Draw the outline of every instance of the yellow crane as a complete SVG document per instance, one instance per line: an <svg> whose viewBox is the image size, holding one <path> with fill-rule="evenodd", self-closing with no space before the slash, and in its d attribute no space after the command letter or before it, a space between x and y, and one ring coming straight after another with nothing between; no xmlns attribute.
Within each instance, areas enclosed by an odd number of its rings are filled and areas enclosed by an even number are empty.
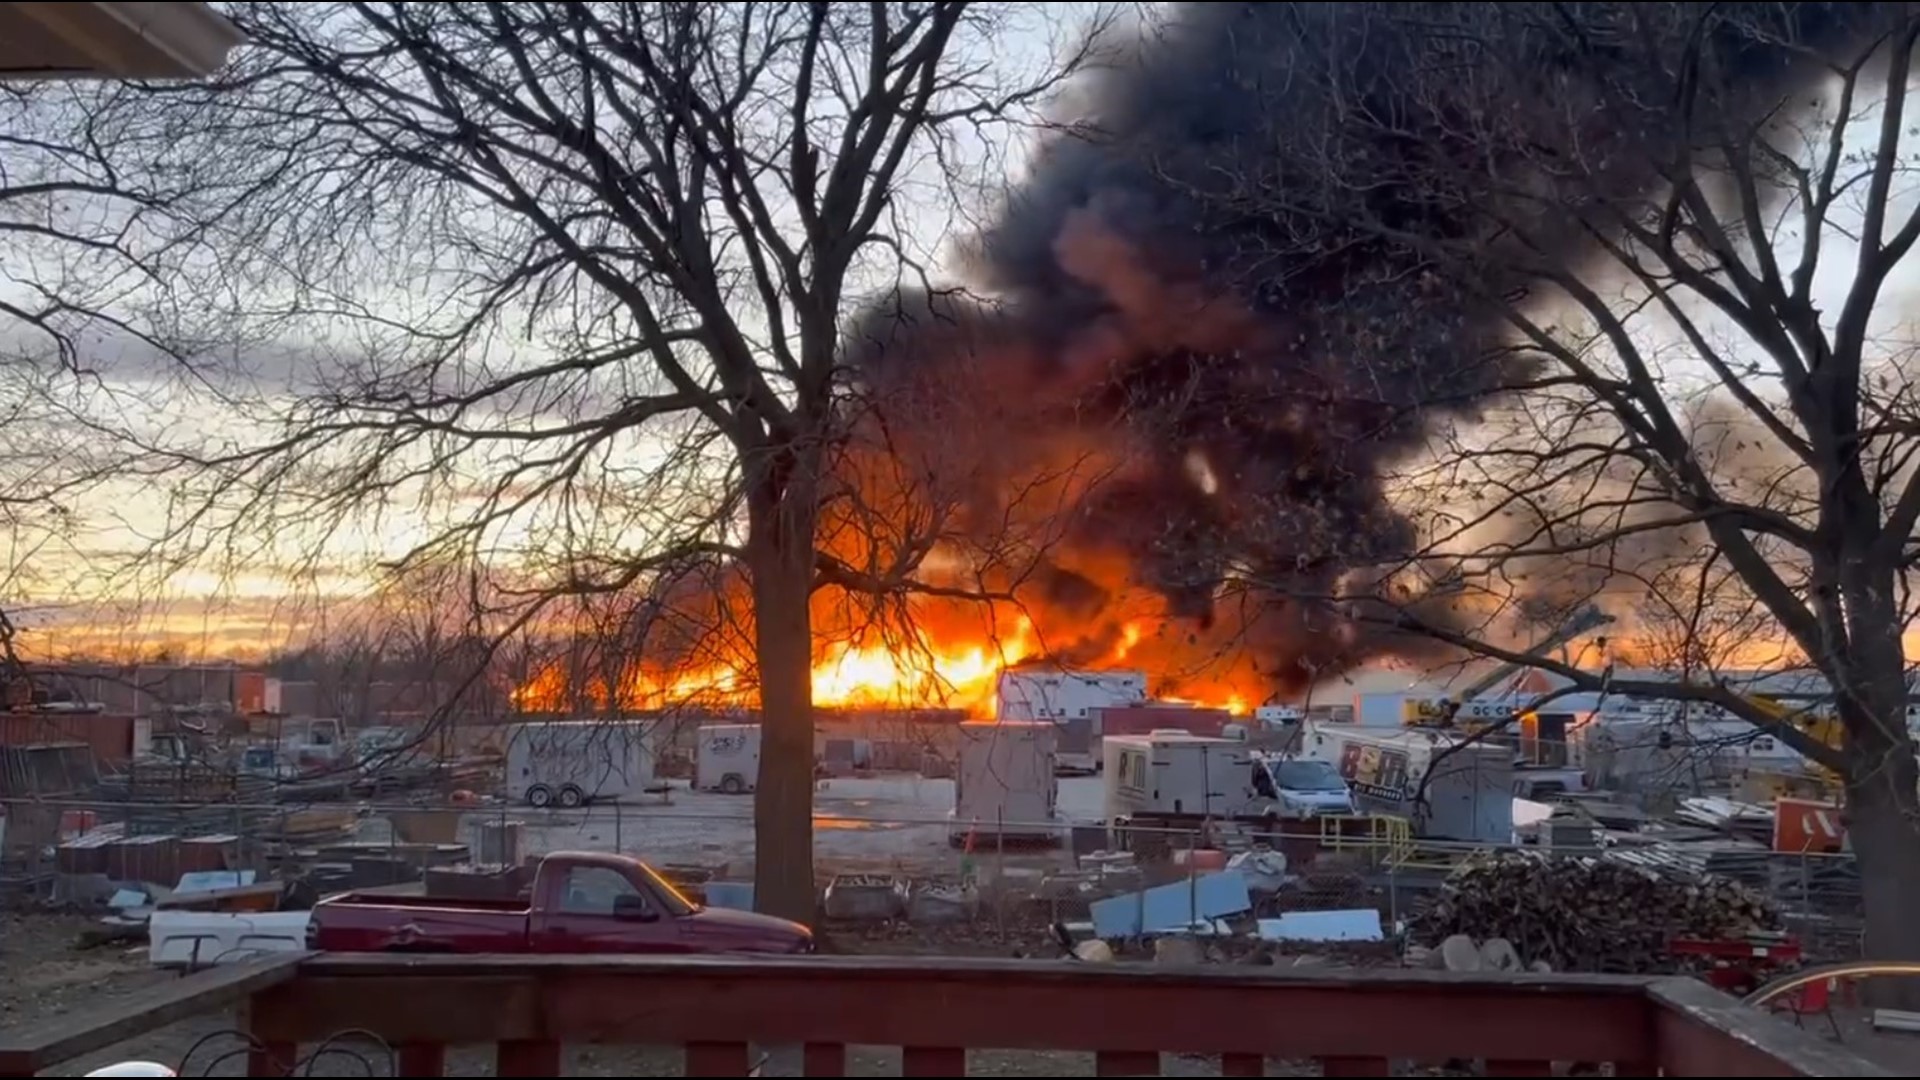
<svg viewBox="0 0 1920 1080"><path fill-rule="evenodd" d="M1839 718L1829 709L1813 706L1795 708L1770 695L1745 693L1743 700L1763 712L1773 721L1801 732L1813 740L1838 752L1844 747L1844 728ZM1840 774L1819 761L1808 759L1806 773L1825 789L1823 795L1837 795L1842 788ZM1792 777L1788 774L1763 769L1760 775L1776 777L1783 786L1791 786Z"/></svg>

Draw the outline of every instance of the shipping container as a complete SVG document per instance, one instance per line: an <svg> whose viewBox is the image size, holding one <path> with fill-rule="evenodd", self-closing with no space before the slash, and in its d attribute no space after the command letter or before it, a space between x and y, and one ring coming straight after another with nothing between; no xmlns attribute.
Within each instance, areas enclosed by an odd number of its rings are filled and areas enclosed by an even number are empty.
<svg viewBox="0 0 1920 1080"><path fill-rule="evenodd" d="M0 745L19 746L65 743L84 743L102 766L119 767L131 760L138 750L135 717L126 714L25 712L21 713L0 713Z"/></svg>
<svg viewBox="0 0 1920 1080"><path fill-rule="evenodd" d="M233 707L236 712L243 714L256 714L269 711L266 706L266 692L267 676L261 672L244 671L236 673L234 680L234 698Z"/></svg>
<svg viewBox="0 0 1920 1080"><path fill-rule="evenodd" d="M1025 668L1002 673L997 684L996 711L997 720L1018 722L1049 721L1057 725L1091 718L1098 709L1143 703L1146 699L1146 675L1137 671L1075 671L1050 668ZM1073 753L1059 753L1056 759L1060 768L1089 772L1097 769L1097 752L1088 739L1088 745Z"/></svg>

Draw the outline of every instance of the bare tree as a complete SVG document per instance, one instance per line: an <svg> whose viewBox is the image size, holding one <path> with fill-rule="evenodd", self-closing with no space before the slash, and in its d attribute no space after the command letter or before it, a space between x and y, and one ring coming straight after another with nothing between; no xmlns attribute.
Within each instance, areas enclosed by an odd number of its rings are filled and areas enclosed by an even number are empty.
<svg viewBox="0 0 1920 1080"><path fill-rule="evenodd" d="M0 81L0 246L7 252L0 266L0 529L8 537L8 572L0 603L12 610L37 602L68 601L59 584L77 578L76 503L114 479L124 460L71 415L96 389L98 377L128 350L167 355L177 349L188 322L154 301L152 287L191 256L201 232L182 204L211 208L230 194L211 173L173 155L171 136L160 123L132 111L86 108L104 101L124 100L125 89L91 83ZM0 646L10 679L25 669L14 649L14 627L0 615ZM115 167L120 159L140 159L156 166L130 175Z"/></svg>
<svg viewBox="0 0 1920 1080"><path fill-rule="evenodd" d="M1907 95L1920 22L1905 5L1473 5L1367 5L1325 14L1311 32L1345 44L1302 60L1273 129L1272 172L1238 177L1209 194L1271 223L1272 255L1299 267L1374 250L1448 319L1416 303L1401 326L1453 333L1424 343L1472 354L1505 372L1478 423L1443 423L1391 484L1423 535L1417 552L1353 575L1336 601L1358 616L1489 656L1525 660L1498 630L1509 610L1561 608L1600 594L1619 609L1650 602L1681 618L1685 680L1626 680L1548 658L1528 660L1582 688L1714 704L1842 775L1865 887L1868 953L1879 958L1920 958L1920 937L1904 905L1920 888L1920 775L1905 718L1910 686L1901 637L1915 614L1909 587L1920 508L1919 430L1912 362L1888 300L1920 229L1914 203ZM1757 613L1790 652L1825 678L1845 728L1845 746L1831 747L1749 697L1715 670L1710 634L1753 631ZM1350 282L1360 297L1384 288L1380 278ZM1379 361L1359 342L1356 364Z"/></svg>
<svg viewBox="0 0 1920 1080"><path fill-rule="evenodd" d="M278 344L252 353L254 379L196 373L223 418L215 434L150 424L136 435L147 461L169 465L186 512L168 537L185 548L241 533L322 544L351 523L394 522L412 538L399 563L460 552L503 571L498 594L519 593L524 610L494 625L503 636L527 630L554 598L651 588L662 573L704 556L740 567L750 587L756 676L766 735L756 802L757 898L768 912L811 918L811 594L825 580L814 542L835 453L851 416L841 364L843 323L863 300L919 273L945 220L978 200L960 179L968 167L994 172L1008 132L1035 117L1052 90L1091 56L1087 43L1049 48L1042 9L929 1L905 4L237 4L230 10L254 44L217 84L155 91L141 106L191 123L193 147L251 184L252 196L220 218L217 255L168 286L214 305L239 340ZM1008 42L1043 45L1029 63ZM262 366L278 381L258 392Z"/></svg>

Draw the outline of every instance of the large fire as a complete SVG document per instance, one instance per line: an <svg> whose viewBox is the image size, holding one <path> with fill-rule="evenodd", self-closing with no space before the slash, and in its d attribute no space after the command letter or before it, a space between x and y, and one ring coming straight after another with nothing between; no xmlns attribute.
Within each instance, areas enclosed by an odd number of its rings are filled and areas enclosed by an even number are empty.
<svg viewBox="0 0 1920 1080"><path fill-rule="evenodd" d="M1040 661L1047 653L1030 619L1016 615L1005 633L985 634L970 640L915 630L904 643L828 641L821 644L812 673L813 703L824 707L956 709L982 719L994 716L998 679L1007 668ZM586 706L603 709L616 699L620 708L639 711L683 707L711 708L752 707L758 699L751 664L741 660L685 664L667 671L642 664L627 665L618 694L607 693L608 679L585 672L570 673L566 661L547 664L513 693L516 706L529 712L559 712ZM1162 693L1160 699L1225 708L1236 713L1248 712L1254 691L1206 679L1183 681L1179 693ZM1144 620L1128 623L1109 654L1083 666L1093 670L1121 667L1153 633Z"/></svg>

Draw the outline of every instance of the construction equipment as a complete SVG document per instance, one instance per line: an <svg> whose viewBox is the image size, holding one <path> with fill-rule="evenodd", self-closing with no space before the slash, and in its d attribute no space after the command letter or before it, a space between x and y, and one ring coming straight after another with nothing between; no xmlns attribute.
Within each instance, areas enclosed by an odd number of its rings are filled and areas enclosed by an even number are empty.
<svg viewBox="0 0 1920 1080"><path fill-rule="evenodd" d="M1771 695L1745 694L1742 699L1761 711L1776 724L1799 731L1816 742L1838 752L1844 747L1844 728L1837 714L1829 707L1816 703L1796 708ZM1796 787L1790 782L1796 779L1810 779L1821 788L1821 794L1836 794L1844 788L1838 772L1818 761L1808 758L1800 771L1788 775L1777 768L1748 768L1749 777L1778 777L1786 788ZM1765 736L1765 729L1756 729L1758 735ZM1782 790L1777 794L1791 794L1791 790Z"/></svg>
<svg viewBox="0 0 1920 1080"><path fill-rule="evenodd" d="M1405 703L1403 719L1406 726L1435 727L1453 727L1459 724L1459 713L1463 704L1488 691L1531 665L1516 661L1504 663L1462 688L1455 697L1435 699L1410 699ZM1615 618L1593 605L1588 605L1575 613L1525 651L1526 657L1540 657L1570 642L1582 634L1614 622ZM1507 720L1511 711L1504 710L1496 722Z"/></svg>

